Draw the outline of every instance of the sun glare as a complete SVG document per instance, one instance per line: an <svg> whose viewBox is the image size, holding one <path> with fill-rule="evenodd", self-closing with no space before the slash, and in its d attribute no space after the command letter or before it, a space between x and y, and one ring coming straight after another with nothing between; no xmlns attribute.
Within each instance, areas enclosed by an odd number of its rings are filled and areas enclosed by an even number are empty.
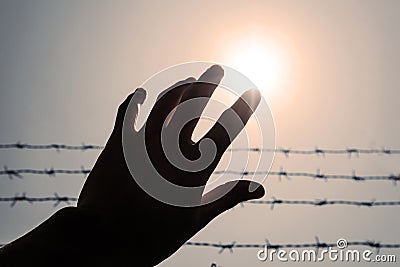
<svg viewBox="0 0 400 267"><path fill-rule="evenodd" d="M288 57L286 52L283 47L271 40L255 39L251 40L245 38L244 41L236 43L228 53L227 58L227 62L234 68L246 75L258 88L263 93L270 96L278 93L285 85L288 78L289 66Z"/></svg>

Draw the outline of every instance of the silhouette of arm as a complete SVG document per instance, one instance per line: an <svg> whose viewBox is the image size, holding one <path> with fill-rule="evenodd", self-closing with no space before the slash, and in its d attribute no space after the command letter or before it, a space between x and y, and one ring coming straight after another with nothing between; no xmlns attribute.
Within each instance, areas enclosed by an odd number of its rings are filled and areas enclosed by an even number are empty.
<svg viewBox="0 0 400 267"><path fill-rule="evenodd" d="M174 206L155 199L144 191L133 178L124 156L122 140L124 119L132 125L125 138L145 141L145 156L137 144L136 167L143 168L144 156L148 158L163 178L175 184L191 187L196 186L204 187L226 149L243 128L255 110L260 100L259 92L255 90L248 90L229 108L222 114L218 121L199 142L192 142L191 135L199 119L195 119L188 123L182 120L183 115L180 104L199 97L209 99L218 85L224 74L222 67L213 65L197 80L190 78L178 83L161 93L142 129L136 131L134 127L139 105L146 99L146 92L140 88L130 95L119 107L113 131L105 147L88 177L80 194L77 207L68 207L60 210L39 226L21 238L0 249L0 266L20 266L24 264L47 266L152 266L156 265L174 253L190 238L217 216L243 201L262 197L264 193L263 186L247 180L233 181L219 186L206 194L200 189L190 200L200 205L190 207ZM199 158L200 144L202 140L212 140L216 147L215 157L206 169L199 171L182 170L171 164L164 153L160 136L164 129L171 135L166 138L179 138L179 146L185 156L189 159ZM196 118L200 116L207 102L190 103L190 111ZM153 179L150 170L140 178ZM182 129L178 137L175 133L177 129ZM167 117L173 109L175 113L171 117ZM250 185L255 187L254 191L249 190ZM163 125L168 118L169 122Z"/></svg>

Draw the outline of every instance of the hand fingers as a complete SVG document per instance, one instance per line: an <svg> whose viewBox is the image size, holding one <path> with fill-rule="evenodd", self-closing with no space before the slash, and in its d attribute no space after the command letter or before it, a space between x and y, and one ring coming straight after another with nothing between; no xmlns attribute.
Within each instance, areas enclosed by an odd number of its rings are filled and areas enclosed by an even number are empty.
<svg viewBox="0 0 400 267"><path fill-rule="evenodd" d="M265 193L264 187L260 184L256 182L245 180L240 180L238 181L231 181L219 186L206 194L202 198L202 203L210 203L199 207L199 213L198 222L201 228L207 224L217 216L227 210L232 208L241 202L246 201L252 199L257 199L263 197Z"/></svg>
<svg viewBox="0 0 400 267"><path fill-rule="evenodd" d="M182 139L190 142L192 134L203 111L208 102L208 100L218 86L224 74L224 70L218 65L213 65L202 74L196 82L185 91L174 115L171 121L171 125L178 128L185 124L185 125L180 134ZM190 100L185 106L184 102Z"/></svg>
<svg viewBox="0 0 400 267"><path fill-rule="evenodd" d="M142 88L137 88L134 93L131 93L119 107L118 110L114 129L119 131L122 130L122 126L126 115L127 117L127 121L128 121L133 124L132 125L132 129L135 130L134 125L135 127L136 120L138 113L139 105L143 103L146 97L146 91Z"/></svg>
<svg viewBox="0 0 400 267"><path fill-rule="evenodd" d="M190 78L178 82L167 89L160 93L154 106L151 111L145 126L146 128L146 135L151 135L156 132L161 132L162 127L164 123L168 120L168 116L175 108L179 103L185 91L195 80L192 76Z"/></svg>
<svg viewBox="0 0 400 267"><path fill-rule="evenodd" d="M205 139L209 139L213 140L216 145L217 149L217 156L215 160L214 164L209 167L211 168L215 167L218 162L220 158L231 143L241 131L245 126L252 114L253 114L259 103L261 98L260 94L258 90L248 90L228 109L224 111L215 124L210 130L199 142Z"/></svg>

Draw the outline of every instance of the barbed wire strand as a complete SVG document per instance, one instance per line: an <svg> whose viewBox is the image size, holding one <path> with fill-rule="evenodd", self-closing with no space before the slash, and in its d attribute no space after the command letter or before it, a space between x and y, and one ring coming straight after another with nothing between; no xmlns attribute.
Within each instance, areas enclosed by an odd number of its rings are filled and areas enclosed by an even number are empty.
<svg viewBox="0 0 400 267"><path fill-rule="evenodd" d="M316 179L323 180L351 180L360 182L361 181L392 181L395 186L399 180L400 182L400 174L380 175L367 175L365 176L357 175L354 169L351 175L343 174L326 174L322 173L318 168L315 173L309 172L291 172L285 171L281 166L280 171L240 171L226 170L220 171L218 170L213 172L214 175L228 174L240 176L268 175L273 176L278 176L281 181L282 176L289 180L293 177L303 177Z"/></svg>
<svg viewBox="0 0 400 267"><path fill-rule="evenodd" d="M185 243L186 246L201 247L207 247L219 249L219 253L221 253L228 249L232 254L234 251L234 249L257 248L264 248L267 244L270 249L298 248L314 248L317 250L321 248L325 248L336 247L338 243L330 243L320 242L317 236L314 243L294 243L278 244L270 243L267 239L264 244L260 243L238 243L234 241L230 243L224 243L202 242L190 241ZM383 248L388 249L396 249L400 248L400 243L383 243L375 241L347 241L347 246L361 246L374 248L378 251Z"/></svg>
<svg viewBox="0 0 400 267"><path fill-rule="evenodd" d="M277 205L302 205L323 206L336 205L359 206L369 207L390 206L400 206L400 201L377 201L373 200L367 201L342 200L330 200L326 199L306 200L291 200L279 199L272 197L272 200L251 200L246 202L242 202L240 206L244 207L245 203L255 204L262 205L270 205L271 210Z"/></svg>
<svg viewBox="0 0 400 267"><path fill-rule="evenodd" d="M255 152L270 152L279 153L283 154L288 157L292 154L305 155L313 155L324 156L328 154L339 155L347 155L350 157L354 155L366 154L391 155L400 154L400 149L390 149L384 148L378 149L370 148L372 149L362 148L356 148L334 149L323 149L319 148L311 149L300 149L278 148L262 148L254 147L252 148L237 148L229 149L229 151L236 152L248 152L246 151Z"/></svg>
<svg viewBox="0 0 400 267"><path fill-rule="evenodd" d="M278 199L274 197L270 200L253 200L240 203L242 207L246 204L270 205L272 210L275 205L309 205L316 206L339 205L362 206L368 207L391 206L400 206L400 201L377 201L373 200L369 201L339 200L326 200L328 199L320 200L292 200ZM0 202L11 202L11 207L15 206L17 202L26 202L30 203L39 202L54 202L54 206L58 206L61 202L62 203L70 204L70 202L75 202L79 199L77 197L60 196L55 192L53 196L37 197L31 197L26 195L26 193L18 194L18 193L11 197L0 197Z"/></svg>
<svg viewBox="0 0 400 267"><path fill-rule="evenodd" d="M256 248L261 249L265 247L266 245L271 249L298 248L302 249L311 248L315 248L315 249L336 247L338 243L328 243L319 241L318 237L316 237L315 242L311 243L270 243L267 239L264 244L262 243L238 243L234 241L230 243L221 243L189 241L184 244L185 246L198 247L205 247L219 249L220 254L226 250L229 250L232 254L235 249L239 249ZM352 246L359 246L375 248L379 251L381 249L396 249L400 248L400 243L383 243L376 241L366 241L347 241L347 247ZM0 244L0 248L1 247L7 244Z"/></svg>
<svg viewBox="0 0 400 267"><path fill-rule="evenodd" d="M268 175L273 176L278 176L280 180L283 177L289 179L293 177L304 177L322 180L342 180L365 181L392 181L395 186L399 180L400 182L400 174L396 175L395 174L385 175L369 175L365 176L357 175L355 171L350 175L342 174L325 174L318 170L314 173L310 172L289 172L281 168L280 171L245 171L223 170L218 170L213 172L213 175L217 175L226 174L240 176ZM57 174L66 174L71 175L82 174L84 177L91 172L91 169L87 169L82 166L81 169L56 169L52 168L38 169L10 169L6 166L4 166L4 170L0 170L0 175L7 175L11 179L14 177L22 179L24 174L47 175L53 178Z"/></svg>
<svg viewBox="0 0 400 267"><path fill-rule="evenodd" d="M27 193L18 194L18 193L14 195L16 196L10 197L0 197L0 202L11 202L10 206L13 207L15 206L17 202L27 202L31 204L35 202L54 202L54 207L58 206L61 203L71 204L71 202L75 202L79 200L76 197L60 196L56 193L55 192L53 196L43 197L30 197L25 194Z"/></svg>
<svg viewBox="0 0 400 267"><path fill-rule="evenodd" d="M84 177L91 172L91 169L85 169L82 165L81 169L56 169L52 168L46 169L48 168L42 169L10 169L9 170L7 166L4 166L4 170L0 170L0 175L8 175L10 179L14 177L20 178L22 179L23 178L22 174L36 174L52 176L54 177L57 174L66 174L73 175L80 174L84 175Z"/></svg>
<svg viewBox="0 0 400 267"><path fill-rule="evenodd" d="M236 148L228 149L228 151L237 152L270 152L281 153L287 156L291 154L306 155L317 155L336 154L334 155L346 154L350 156L354 155L367 154L374 154L391 155L400 154L400 149L395 149L383 148L379 149L371 148L372 149L364 148L356 148L334 149L323 149L319 148L311 149L301 149L279 148L267 148L253 147L251 148ZM79 150L83 151L92 150L100 150L104 149L104 146L98 145L88 145L83 143L82 145L52 144L33 144L17 142L17 143L0 144L0 149L14 149L45 150L54 150L58 151L65 150Z"/></svg>
<svg viewBox="0 0 400 267"><path fill-rule="evenodd" d="M65 150L79 150L83 151L90 150L100 150L104 149L104 146L96 145L89 145L82 143L82 145L78 145L56 144L32 144L17 142L18 143L0 144L0 149L16 149L43 150L54 150L58 151Z"/></svg>

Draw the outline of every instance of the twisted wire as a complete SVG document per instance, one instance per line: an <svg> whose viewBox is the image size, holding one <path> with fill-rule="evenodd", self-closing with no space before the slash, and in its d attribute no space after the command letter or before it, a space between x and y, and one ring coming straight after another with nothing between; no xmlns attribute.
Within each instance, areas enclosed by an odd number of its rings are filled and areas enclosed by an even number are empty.
<svg viewBox="0 0 400 267"><path fill-rule="evenodd" d="M352 174L325 174L318 170L315 172L289 172L281 168L280 171L246 171L224 170L218 170L213 172L213 175L229 174L244 177L242 176L264 175L277 176L280 178L284 177L289 179L293 177L303 177L324 180L342 180L365 181L392 181L395 185L400 179L400 174L378 175L368 175L364 176L356 174L354 170ZM91 172L91 170L83 167L79 169L53 169L55 168L33 169L28 168L20 169L10 169L6 166L4 166L4 170L0 170L0 175L7 175L11 179L15 177L22 179L24 174L47 175L53 177L57 174L65 174L72 175L81 174L85 176Z"/></svg>
<svg viewBox="0 0 400 267"><path fill-rule="evenodd" d="M329 154L338 155L347 155L374 154L391 155L400 154L400 149L380 148L382 149L370 148L354 148L332 149L324 149L320 148L308 149L301 149L279 148L272 148L252 147L250 148L236 148L228 149L228 151L237 152L269 152L280 153L288 156L292 154L303 155L325 155ZM37 150L55 150L59 151L64 150L79 150L83 151L92 150L100 150L104 149L104 146L98 145L91 145L85 144L79 145L57 144L58 143L46 144L33 144L18 142L14 143L0 144L0 149L17 149L24 150L22 149Z"/></svg>
<svg viewBox="0 0 400 267"><path fill-rule="evenodd" d="M270 205L272 210L275 205L308 205L317 206L340 205L358 206L371 207L394 206L400 206L400 201L377 201L373 200L367 201L343 200L286 200L273 197L269 200L252 200L240 203L243 208L245 204ZM20 194L16 193L13 197L0 197L0 202L10 202L12 208L18 202L26 202L30 203L39 202L54 202L54 207L64 202L68 204L71 202L75 202L79 199L77 197L60 196L55 192L53 196L35 197L31 197L24 193Z"/></svg>

